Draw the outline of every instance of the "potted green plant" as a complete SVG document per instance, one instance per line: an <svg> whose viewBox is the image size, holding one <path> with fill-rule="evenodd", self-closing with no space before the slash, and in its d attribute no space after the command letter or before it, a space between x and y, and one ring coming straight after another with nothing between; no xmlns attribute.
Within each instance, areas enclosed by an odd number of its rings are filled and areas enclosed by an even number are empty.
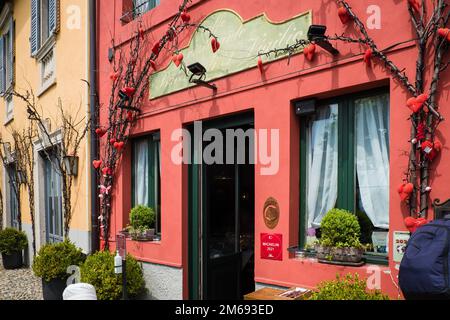
<svg viewBox="0 0 450 320"><path fill-rule="evenodd" d="M86 261L81 265L81 281L84 283L88 283L94 286L99 300L119 300L122 296L122 278L121 274L115 274L114 265L114 255L108 251L98 252L87 257ZM127 293L129 297L134 298L145 292L145 283L143 273L141 266L137 260L129 254L127 254L126 261Z"/></svg>
<svg viewBox="0 0 450 320"><path fill-rule="evenodd" d="M336 280L326 281L321 282L318 287L309 298L309 300L389 300L389 297L383 294L378 290L367 290L367 285L365 280L359 278L358 274L351 274L349 273L343 277L339 275L336 275Z"/></svg>
<svg viewBox="0 0 450 320"><path fill-rule="evenodd" d="M26 247L28 243L26 234L24 232L11 228L6 228L0 232L0 250L2 257L3 265L5 269L15 269L19 268L23 266L23 251Z"/></svg>
<svg viewBox="0 0 450 320"><path fill-rule="evenodd" d="M133 240L144 241L153 240L155 233L155 224L156 216L155 212L152 208L142 205L138 205L131 210L130 215L130 225L128 229L131 236Z"/></svg>
<svg viewBox="0 0 450 320"><path fill-rule="evenodd" d="M320 262L324 262L328 263L333 262L338 262L338 264L361 264L363 259L364 247L360 241L361 232L357 217L347 210L337 209L331 209L324 217L321 224L321 238L316 246L317 256Z"/></svg>
<svg viewBox="0 0 450 320"><path fill-rule="evenodd" d="M67 268L72 265L78 266L85 260L85 256L80 248L77 248L74 244L67 240L63 242L44 245L39 251L33 262L32 268L35 275L42 278L42 282L43 296L44 300L62 300L62 294L66 286L66 282L69 275L67 272Z"/></svg>

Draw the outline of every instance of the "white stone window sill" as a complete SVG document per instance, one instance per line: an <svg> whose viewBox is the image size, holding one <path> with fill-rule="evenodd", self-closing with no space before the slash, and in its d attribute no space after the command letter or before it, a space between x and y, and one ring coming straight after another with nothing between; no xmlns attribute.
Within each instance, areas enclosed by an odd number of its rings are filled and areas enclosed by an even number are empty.
<svg viewBox="0 0 450 320"><path fill-rule="evenodd" d="M57 81L55 76L53 79L49 81L40 88L37 93L37 97L41 97L43 95L51 88L55 85L56 85Z"/></svg>

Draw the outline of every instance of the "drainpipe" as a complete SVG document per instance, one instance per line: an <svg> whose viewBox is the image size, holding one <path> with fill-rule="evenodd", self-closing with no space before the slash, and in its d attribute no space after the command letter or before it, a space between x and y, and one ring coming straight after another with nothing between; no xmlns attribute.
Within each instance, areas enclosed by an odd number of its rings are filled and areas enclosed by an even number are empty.
<svg viewBox="0 0 450 320"><path fill-rule="evenodd" d="M89 0L90 37L90 113L92 117L92 123L97 124L96 114L97 98L97 24L97 0ZM97 173L93 166L89 165L91 169L91 228L91 252L99 251L100 246L98 216L98 197L96 196L96 192L98 183L97 178ZM98 139L95 130L90 130L90 159L96 159L98 152Z"/></svg>

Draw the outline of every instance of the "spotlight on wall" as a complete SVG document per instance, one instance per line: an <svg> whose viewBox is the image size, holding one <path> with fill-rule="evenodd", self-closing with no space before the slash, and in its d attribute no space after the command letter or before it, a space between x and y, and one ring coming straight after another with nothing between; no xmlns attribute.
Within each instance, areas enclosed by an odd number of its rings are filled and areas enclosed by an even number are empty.
<svg viewBox="0 0 450 320"><path fill-rule="evenodd" d="M311 25L309 28L307 35L309 40L320 46L322 48L327 51L333 55L338 55L339 51L335 48L330 43L325 35L327 28L326 26L322 25Z"/></svg>
<svg viewBox="0 0 450 320"><path fill-rule="evenodd" d="M209 83L204 80L206 77L206 68L201 64L197 62L192 64L187 67L192 74L189 80L190 83L195 83L195 84L209 88L215 91L217 89L216 85L212 84ZM196 77L198 78L193 78Z"/></svg>

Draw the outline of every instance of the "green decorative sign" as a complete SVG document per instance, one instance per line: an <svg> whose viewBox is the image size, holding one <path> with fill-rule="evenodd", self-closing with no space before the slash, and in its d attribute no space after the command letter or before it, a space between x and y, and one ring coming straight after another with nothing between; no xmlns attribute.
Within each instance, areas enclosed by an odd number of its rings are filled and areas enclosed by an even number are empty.
<svg viewBox="0 0 450 320"><path fill-rule="evenodd" d="M208 33L200 29L195 31L188 46L181 50L184 57L183 61L187 66L195 62L201 63L207 69L207 82L215 79L257 66L257 58L258 52L262 52L277 48L282 48L294 43L296 39L306 39L307 31L312 22L312 11L307 12L280 23L271 22L264 14L244 22L239 15L229 10L222 10L213 13L204 19L202 25L208 28L217 36L220 43L220 48L216 53L212 52L210 39ZM165 69L150 75L150 98L155 98L175 92L193 86L184 72L171 61ZM274 57L269 58L263 57L264 62L283 58L283 56Z"/></svg>

